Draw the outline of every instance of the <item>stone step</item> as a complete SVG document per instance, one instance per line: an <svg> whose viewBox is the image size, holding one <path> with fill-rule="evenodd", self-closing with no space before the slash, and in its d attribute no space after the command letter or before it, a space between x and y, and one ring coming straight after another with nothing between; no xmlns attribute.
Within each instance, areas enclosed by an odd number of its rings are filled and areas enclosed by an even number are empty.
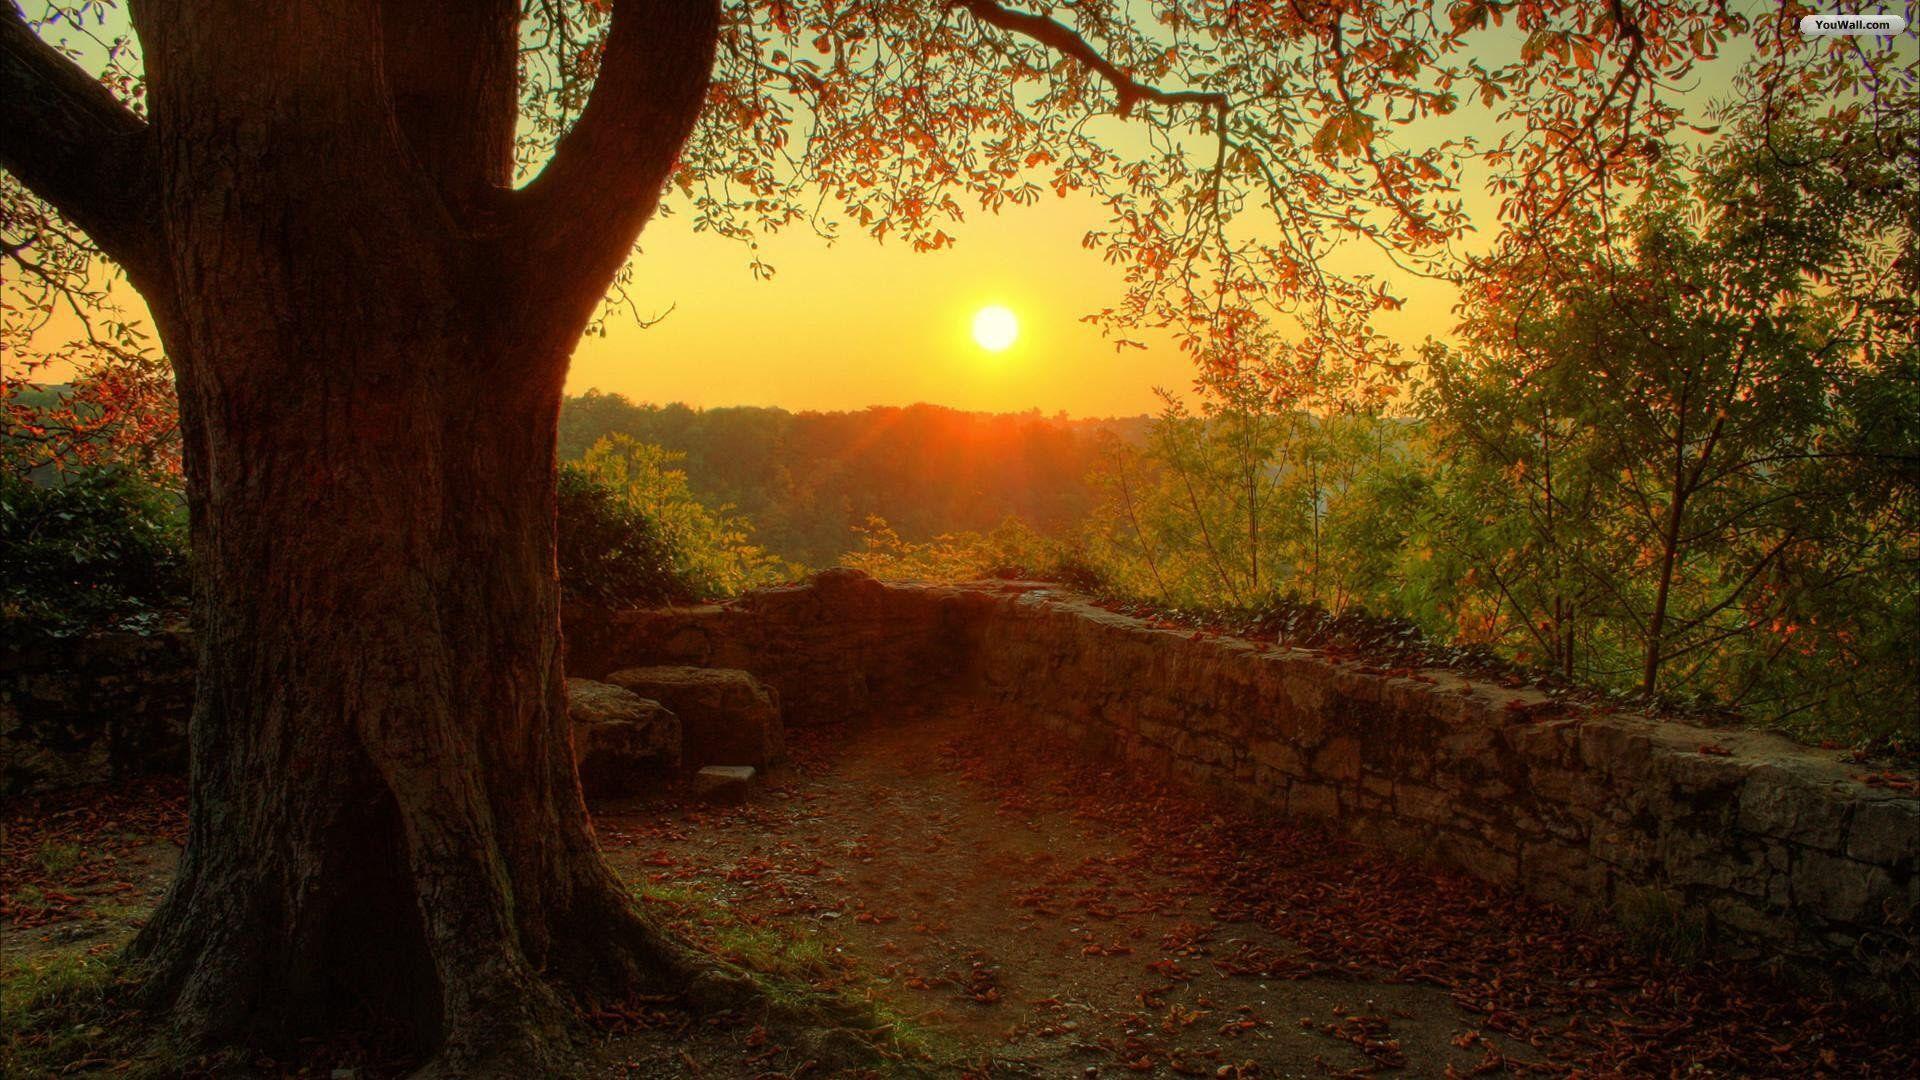
<svg viewBox="0 0 1920 1080"><path fill-rule="evenodd" d="M693 791L696 796L707 801L729 805L739 805L747 801L757 775L757 770L751 766L731 766L718 765L703 767L694 775Z"/></svg>

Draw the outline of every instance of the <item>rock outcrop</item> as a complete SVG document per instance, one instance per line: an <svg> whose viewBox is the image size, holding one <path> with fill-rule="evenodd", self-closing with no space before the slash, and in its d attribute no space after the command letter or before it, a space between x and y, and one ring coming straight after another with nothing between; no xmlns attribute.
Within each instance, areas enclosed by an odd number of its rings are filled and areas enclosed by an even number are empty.
<svg viewBox="0 0 1920 1080"><path fill-rule="evenodd" d="M744 804L750 796L757 772L752 766L707 766L699 770L693 777L691 789L695 797L723 805L735 805Z"/></svg>
<svg viewBox="0 0 1920 1080"><path fill-rule="evenodd" d="M727 604L610 613L587 609L570 610L566 621L569 673L601 678L623 667L646 664L744 669L777 690L785 722L800 724L866 714L877 707L916 699L957 685L967 672L972 638L990 598L970 591L886 586L852 569L824 570L805 583L756 591Z"/></svg>
<svg viewBox="0 0 1920 1080"><path fill-rule="evenodd" d="M595 795L628 794L637 791L646 778L681 764L681 721L658 701L647 699L621 687L584 679L567 679L569 715L572 726L575 762L585 792Z"/></svg>
<svg viewBox="0 0 1920 1080"><path fill-rule="evenodd" d="M664 704L678 717L682 763L693 768L716 765L766 767L784 758L784 730L776 696L749 672L735 669L679 666L652 666L620 669L606 676L607 683Z"/></svg>

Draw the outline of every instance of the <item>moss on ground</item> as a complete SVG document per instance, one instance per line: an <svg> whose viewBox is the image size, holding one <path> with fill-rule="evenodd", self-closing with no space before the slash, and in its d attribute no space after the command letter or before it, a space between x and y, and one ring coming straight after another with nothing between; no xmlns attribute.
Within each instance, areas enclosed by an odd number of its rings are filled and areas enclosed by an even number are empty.
<svg viewBox="0 0 1920 1080"><path fill-rule="evenodd" d="M893 1076L921 1076L939 1071L935 1062L954 1056L956 1049L883 999L851 960L828 956L818 938L802 935L784 926L750 922L697 887L642 883L632 889L643 904L664 915L674 931L749 978L765 1007L765 1021L797 1039L799 1052L835 1070Z"/></svg>
<svg viewBox="0 0 1920 1080"><path fill-rule="evenodd" d="M179 1076L183 1063L127 1002L131 987L118 958L119 942L49 952L0 966L0 1013L7 1018L0 1044L0 1074L21 1077L106 1073L137 1078Z"/></svg>

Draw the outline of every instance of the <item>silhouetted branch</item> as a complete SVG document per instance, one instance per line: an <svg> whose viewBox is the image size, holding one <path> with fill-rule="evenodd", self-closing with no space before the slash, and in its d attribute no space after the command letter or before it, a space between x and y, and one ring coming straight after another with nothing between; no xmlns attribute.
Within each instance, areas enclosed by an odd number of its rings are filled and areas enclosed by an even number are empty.
<svg viewBox="0 0 1920 1080"><path fill-rule="evenodd" d="M1097 73L1113 87L1119 99L1119 114L1129 116L1135 103L1143 100L1165 105L1196 104L1211 108L1223 116L1230 106L1227 96L1216 92L1187 90L1169 91L1141 82L1103 55L1075 31L1044 16L1006 9L989 0L954 0L983 23L1024 36L1083 64Z"/></svg>
<svg viewBox="0 0 1920 1080"><path fill-rule="evenodd" d="M124 268L142 290L162 287L165 279L156 206L158 188L146 123L114 98L111 92L34 32L13 2L0 3L0 166L87 233L91 240Z"/></svg>

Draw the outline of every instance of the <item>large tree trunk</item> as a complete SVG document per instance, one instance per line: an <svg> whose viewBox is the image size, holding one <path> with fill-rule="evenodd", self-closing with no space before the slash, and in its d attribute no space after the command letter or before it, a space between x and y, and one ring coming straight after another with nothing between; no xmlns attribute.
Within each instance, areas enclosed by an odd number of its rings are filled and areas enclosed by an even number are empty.
<svg viewBox="0 0 1920 1080"><path fill-rule="evenodd" d="M133 947L151 997L194 1040L266 1044L380 1017L401 1019L443 1072L534 1076L554 1065L570 996L686 987L695 967L642 919L598 854L575 775L565 708L554 550L556 418L568 356L593 305L649 212L703 96L716 13L705 0L654 2L615 22L601 84L633 107L618 116L600 95L540 182L509 193L515 2L494 0L457 19L347 4L260 9L236 0L185 7L153 0L134 9L147 51L164 255L141 276L169 287L145 289L178 378L191 510L201 668L191 742L191 826L177 882ZM623 185L591 172L601 159L619 161ZM576 218L601 234L582 244Z"/></svg>
<svg viewBox="0 0 1920 1080"><path fill-rule="evenodd" d="M333 321L300 316L286 329L307 361L332 372L319 386L262 378L235 385L201 375L189 388L202 670L193 729L192 826L178 882L136 946L151 967L151 989L192 1032L223 1040L270 1041L376 1015L406 1017L423 1047L445 1042L449 1060L467 1069L506 1049L521 1055L552 1034L561 1016L554 990L618 992L637 985L676 990L688 972L637 918L597 852L574 772L564 700L553 548L554 387L526 387L502 403L475 373L475 356L446 320L393 295L380 309ZM248 319L229 309L194 336L196 374L221 366L209 357L249 347Z"/></svg>

